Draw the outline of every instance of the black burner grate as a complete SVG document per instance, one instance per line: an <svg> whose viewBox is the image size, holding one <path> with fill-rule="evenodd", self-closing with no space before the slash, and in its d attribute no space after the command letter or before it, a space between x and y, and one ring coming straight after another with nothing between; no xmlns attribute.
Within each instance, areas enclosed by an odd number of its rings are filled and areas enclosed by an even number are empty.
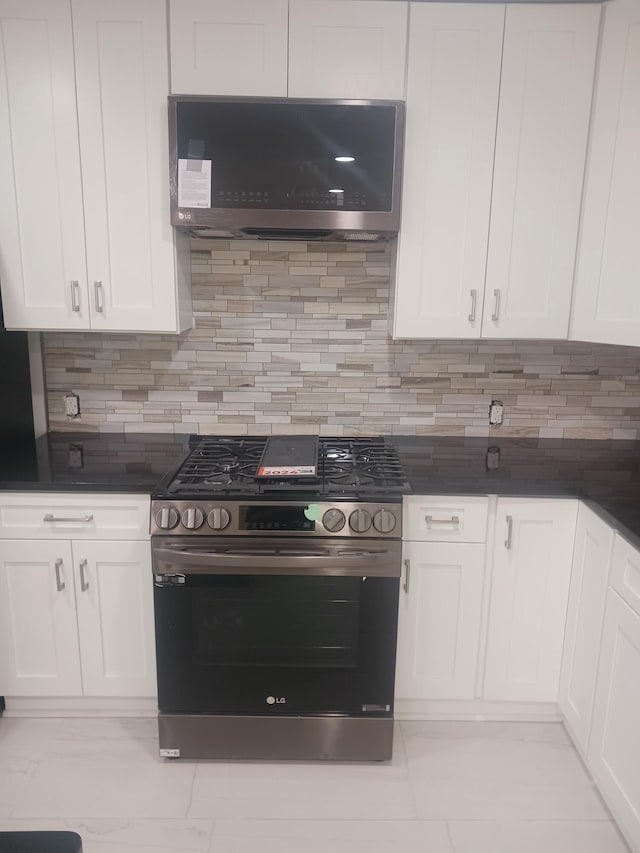
<svg viewBox="0 0 640 853"><path fill-rule="evenodd" d="M373 497L379 496L400 495L405 492L408 484L394 448L378 438L320 438L319 443L318 477L304 477L304 484L297 479L273 478L256 478L257 469L265 447L266 437L237 438L233 437L194 437L190 453L165 490L176 497L189 494L203 497L229 494L250 495L312 492L320 496L365 495Z"/></svg>

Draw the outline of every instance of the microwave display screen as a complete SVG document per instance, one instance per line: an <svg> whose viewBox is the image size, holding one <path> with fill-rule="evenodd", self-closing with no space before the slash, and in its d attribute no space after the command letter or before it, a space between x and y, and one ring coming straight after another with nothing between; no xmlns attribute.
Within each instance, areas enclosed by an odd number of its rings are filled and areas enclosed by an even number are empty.
<svg viewBox="0 0 640 853"><path fill-rule="evenodd" d="M233 102L184 99L177 102L177 158L183 161L191 161L211 183L209 196L211 208L298 210L391 211L392 205L396 106L389 104Z"/></svg>

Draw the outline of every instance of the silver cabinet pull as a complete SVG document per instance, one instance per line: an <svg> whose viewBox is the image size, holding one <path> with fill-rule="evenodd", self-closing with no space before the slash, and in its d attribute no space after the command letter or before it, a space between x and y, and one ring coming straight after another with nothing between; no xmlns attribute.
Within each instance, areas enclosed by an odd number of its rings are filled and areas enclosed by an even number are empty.
<svg viewBox="0 0 640 853"><path fill-rule="evenodd" d="M435 518L430 515L425 515L425 521L427 526L440 525L452 525L456 526L460 524L460 519L458 515L454 515L449 519L439 519Z"/></svg>
<svg viewBox="0 0 640 853"><path fill-rule="evenodd" d="M80 294L79 281L75 280L71 280L71 303L73 312L80 312Z"/></svg>
<svg viewBox="0 0 640 853"><path fill-rule="evenodd" d="M477 295L477 290L473 288L470 292L471 300L471 310L468 316L469 322L473 323L476 319Z"/></svg>
<svg viewBox="0 0 640 853"><path fill-rule="evenodd" d="M407 594L409 593L410 579L410 562L409 558L404 560L405 574L405 579L403 585L404 592Z"/></svg>
<svg viewBox="0 0 640 853"><path fill-rule="evenodd" d="M82 559L79 564L79 568L81 585L81 591L85 591L89 589L89 583L86 578L85 571L88 565L87 559Z"/></svg>
<svg viewBox="0 0 640 853"><path fill-rule="evenodd" d="M94 517L91 513L80 517L56 517L49 513L43 517L43 521L48 523L57 522L79 522L88 523L92 521Z"/></svg>
<svg viewBox="0 0 640 853"><path fill-rule="evenodd" d="M491 318L495 322L499 321L500 305L501 291L498 289L494 289L494 297L495 301L494 306L494 311Z"/></svg>
<svg viewBox="0 0 640 853"><path fill-rule="evenodd" d="M63 558L59 558L55 560L55 564L56 587L58 592L64 591L65 587L65 583L61 577L61 569L63 566Z"/></svg>
<svg viewBox="0 0 640 853"><path fill-rule="evenodd" d="M506 516L507 528L507 537L504 544L506 549L511 549L512 545L513 523L513 517L509 515Z"/></svg>
<svg viewBox="0 0 640 853"><path fill-rule="evenodd" d="M101 279L94 281L95 307L95 311L102 314L104 310L104 306L102 298L103 287Z"/></svg>

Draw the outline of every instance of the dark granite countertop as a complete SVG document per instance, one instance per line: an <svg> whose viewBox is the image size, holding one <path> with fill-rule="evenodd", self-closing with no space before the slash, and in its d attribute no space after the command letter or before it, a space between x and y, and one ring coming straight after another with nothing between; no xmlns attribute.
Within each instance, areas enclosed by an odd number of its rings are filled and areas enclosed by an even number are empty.
<svg viewBox="0 0 640 853"><path fill-rule="evenodd" d="M159 434L87 433L62 433L47 433L36 440L22 437L13 437L0 445L0 490L45 491L68 491L149 493L170 468L177 466L186 454L188 447L188 435Z"/></svg>
<svg viewBox="0 0 640 853"><path fill-rule="evenodd" d="M590 505L640 548L640 442L525 439L492 439L428 436L395 436L387 438L397 449L410 482L409 494L489 494L540 497L576 497L589 501ZM168 434L76 433L50 433L36 440L16 437L0 445L0 490L129 492L150 493L162 477L183 459L188 449L189 436Z"/></svg>

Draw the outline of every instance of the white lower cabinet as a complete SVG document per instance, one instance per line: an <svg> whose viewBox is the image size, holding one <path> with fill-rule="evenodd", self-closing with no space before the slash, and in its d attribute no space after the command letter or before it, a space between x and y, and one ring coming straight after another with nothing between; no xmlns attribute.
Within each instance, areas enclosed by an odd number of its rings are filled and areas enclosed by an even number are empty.
<svg viewBox="0 0 640 853"><path fill-rule="evenodd" d="M497 503L495 542L492 558L492 576L483 697L490 700L557 702L578 503L574 500L554 499L501 499Z"/></svg>
<svg viewBox="0 0 640 853"><path fill-rule="evenodd" d="M640 717L640 616L611 588L607 600L588 759L588 764L600 791L633 850L640 850L640 738L637 733Z"/></svg>
<svg viewBox="0 0 640 853"><path fill-rule="evenodd" d="M475 695L484 572L484 544L409 542L404 545L404 581L400 592L396 692L398 699L472 699Z"/></svg>
<svg viewBox="0 0 640 853"><path fill-rule="evenodd" d="M6 696L72 697L85 696L120 697L146 697L155 695L155 660L150 546L148 541L95 541L89 542L4 540L1 544L0 574L1 672L0 693Z"/></svg>
<svg viewBox="0 0 640 853"><path fill-rule="evenodd" d="M566 625L559 695L559 704L574 741L584 755L588 747L601 639L614 535L612 528L585 505L581 505L578 514Z"/></svg>
<svg viewBox="0 0 640 853"><path fill-rule="evenodd" d="M3 541L0 545L0 694L7 696L79 696L82 692L71 545L68 541Z"/></svg>
<svg viewBox="0 0 640 853"><path fill-rule="evenodd" d="M156 695L156 684L151 559L149 542L141 541L119 542L94 542L73 543L76 598L83 695L88 696L140 697Z"/></svg>

